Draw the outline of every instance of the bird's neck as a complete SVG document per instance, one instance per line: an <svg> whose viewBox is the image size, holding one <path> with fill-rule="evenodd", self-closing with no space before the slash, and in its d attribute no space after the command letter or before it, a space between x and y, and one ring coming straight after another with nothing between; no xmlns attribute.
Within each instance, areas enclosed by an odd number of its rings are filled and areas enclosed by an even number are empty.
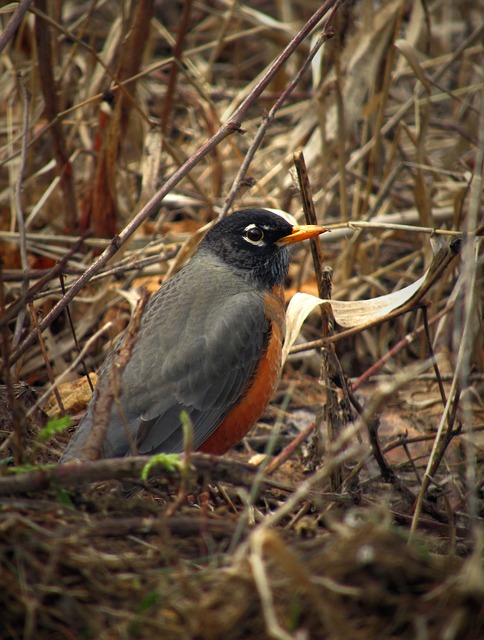
<svg viewBox="0 0 484 640"><path fill-rule="evenodd" d="M259 283L271 290L276 286L283 285L287 275L289 266L289 257L288 252L280 252L277 256L273 257L265 263L260 264L249 272L249 277Z"/></svg>

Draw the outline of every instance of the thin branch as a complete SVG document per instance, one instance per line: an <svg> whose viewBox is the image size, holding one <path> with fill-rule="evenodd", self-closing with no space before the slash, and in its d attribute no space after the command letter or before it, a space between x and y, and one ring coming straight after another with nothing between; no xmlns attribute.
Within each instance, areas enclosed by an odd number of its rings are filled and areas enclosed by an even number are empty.
<svg viewBox="0 0 484 640"><path fill-rule="evenodd" d="M45 103L45 110L47 119L53 121L53 125L49 130L51 142L64 199L65 223L66 232L71 232L76 228L78 220L77 213L77 202L74 187L73 174L64 134L64 130L60 121L56 120L58 113L57 84L54 76L51 41L49 26L42 17L36 16L35 25L35 37L38 51L37 55L40 84ZM47 0L37 0L37 5L42 11L47 12Z"/></svg>
<svg viewBox="0 0 484 640"><path fill-rule="evenodd" d="M66 314L69 325L74 343L79 355L81 352L81 348L77 336L76 328L71 315L69 305L66 305ZM88 370L85 361L82 357L81 362L82 369L89 385L92 393L94 392L94 387ZM62 294L65 295L65 288L64 279L61 273L59 277ZM62 405L58 403L61 408L62 410Z"/></svg>
<svg viewBox="0 0 484 640"><path fill-rule="evenodd" d="M32 323L38 333L38 338L40 347L48 377L52 389L60 412L63 414L65 413L63 402L57 386L55 383L55 377L46 348L43 336L38 329L38 322L35 308L33 303L29 303L29 307Z"/></svg>
<svg viewBox="0 0 484 640"><path fill-rule="evenodd" d="M318 224L314 203L312 196L309 178L303 152L300 150L294 154L293 159L297 172L304 213L307 224ZM322 274L324 259L322 248L318 238L311 238L310 244L316 280L318 287L319 298L325 298L323 289Z"/></svg>
<svg viewBox="0 0 484 640"><path fill-rule="evenodd" d="M32 2L32 0L19 0L19 1L14 13L7 24L4 30L0 34L0 53L2 52L16 32L24 16Z"/></svg>
<svg viewBox="0 0 484 640"><path fill-rule="evenodd" d="M22 199L22 190L26 167L27 159L27 152L29 137L29 121L31 94L23 82L19 73L18 80L22 94L24 111L22 137L22 145L21 160L17 179L14 190L16 214L17 214L17 223L19 235L20 254L23 276L21 290L21 296L24 297L29 287L29 268L27 248L25 221ZM23 329L25 317L25 309L21 308L18 313L12 344L12 349L18 344Z"/></svg>
<svg viewBox="0 0 484 640"><path fill-rule="evenodd" d="M49 465L34 471L7 476L0 477L0 495L44 490L52 486L59 487L77 487L93 482L108 480L140 479L142 471L150 461L150 456L132 456L123 458L115 458L92 461L73 461L60 465ZM210 474L211 478L223 482L229 482L239 485L250 487L258 470L256 466L199 453L193 453L191 460L191 465L194 473L200 475ZM149 466L148 477L179 477L179 468L167 468L161 463ZM264 477L262 484L285 490L291 490L292 488Z"/></svg>
<svg viewBox="0 0 484 640"><path fill-rule="evenodd" d="M28 303L35 299L36 295L42 290L46 284L63 272L69 260L76 253L83 243L83 238L78 238L76 243L53 268L49 269L32 287L13 302L5 309L0 309L0 330L4 327L20 313L22 308Z"/></svg>
<svg viewBox="0 0 484 640"><path fill-rule="evenodd" d="M233 183L222 210L219 216L220 219L226 216L244 180L245 176L257 150L262 142L268 128L274 119L277 112L283 105L308 69L314 57L320 48L329 38L333 37L334 33L330 28L329 24L332 19L337 8L343 0L337 0L327 21L324 30L320 35L315 43L303 65L298 72L278 98L264 119L248 151Z"/></svg>
<svg viewBox="0 0 484 640"><path fill-rule="evenodd" d="M141 297L133 314L132 319L116 351L110 368L106 375L105 384L98 384L94 410L95 419L81 452L82 459L95 460L102 457L102 448L110 423L111 407L120 394L121 380L124 370L130 359L137 338L144 309L148 300L147 290L143 290Z"/></svg>
<svg viewBox="0 0 484 640"><path fill-rule="evenodd" d="M370 367L356 380L352 383L351 388L352 392L356 391L362 384L376 374L387 362L395 357L402 349L411 344L416 340L416 338L426 330L423 324L405 336L400 340L386 353L376 362ZM453 308L454 304L449 304L437 314L428 321L429 326L439 320L448 313ZM425 306L421 308L425 311Z"/></svg>
<svg viewBox="0 0 484 640"><path fill-rule="evenodd" d="M43 404L56 390L59 386L79 364L89 351L92 345L100 336L108 331L112 327L112 323L108 322L93 334L85 343L83 348L77 357L72 362L67 369L57 376L53 384L46 389L44 393L40 396L29 411L27 415L32 414L34 410L43 405Z"/></svg>
<svg viewBox="0 0 484 640"><path fill-rule="evenodd" d="M300 44L312 31L328 11L339 4L338 0L328 0L318 9L270 66L259 82L231 116L210 139L205 142L186 162L171 175L160 189L141 209L121 232L113 238L110 244L97 259L74 284L64 297L60 300L56 304L39 324L40 331L45 330L63 311L66 305L73 300L76 295L134 233L146 219L156 212L166 195L209 153L228 136L241 131L241 121L247 112L288 59L294 52ZM27 337L11 355L11 363L16 362L21 355L35 342L36 332L31 332Z"/></svg>
<svg viewBox="0 0 484 640"><path fill-rule="evenodd" d="M177 40L173 49L173 62L170 70L167 87L166 94L164 98L163 110L161 116L161 131L163 135L166 135L168 128L170 112L172 108L179 68L182 60L183 47L189 24L189 19L191 14L192 0L184 0L183 5L183 10L181 19L178 28Z"/></svg>

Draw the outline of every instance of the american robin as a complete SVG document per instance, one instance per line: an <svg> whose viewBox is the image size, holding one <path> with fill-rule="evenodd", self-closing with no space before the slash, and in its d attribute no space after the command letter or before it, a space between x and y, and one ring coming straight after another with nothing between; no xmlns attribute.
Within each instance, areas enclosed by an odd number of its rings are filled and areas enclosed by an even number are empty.
<svg viewBox="0 0 484 640"><path fill-rule="evenodd" d="M189 263L174 277L159 289L147 303L130 359L123 372L102 451L103 457L119 457L135 452L142 454L183 451L183 431L180 415L184 409L193 423L193 450L220 455L240 441L259 418L270 399L280 372L285 316L283 284L288 271L291 244L323 233L325 228L313 225L298 226L293 218L263 209L248 209L239 211L215 224L202 241ZM113 355L108 357L102 368L95 393L61 460L79 457L95 418L94 411L96 397L109 382L108 370L116 353L116 346Z"/></svg>

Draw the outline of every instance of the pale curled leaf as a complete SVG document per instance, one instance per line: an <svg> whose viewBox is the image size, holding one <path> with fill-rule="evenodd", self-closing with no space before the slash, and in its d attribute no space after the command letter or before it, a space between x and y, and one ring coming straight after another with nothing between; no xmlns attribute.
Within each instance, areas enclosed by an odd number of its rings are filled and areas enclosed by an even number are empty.
<svg viewBox="0 0 484 640"><path fill-rule="evenodd" d="M310 294L296 293L291 299L286 314L286 332L283 350L283 363L284 363L294 343L307 316L317 307L323 303L330 305L336 322L343 328L350 328L365 325L369 322L384 318L387 314L402 306L412 298L419 289L425 279L425 276L401 290L372 299L351 301L329 300L319 298Z"/></svg>
<svg viewBox="0 0 484 640"><path fill-rule="evenodd" d="M290 300L286 314L286 331L282 357L282 362L285 363L290 350L294 343L307 316L321 304L330 304L336 323L346 329L367 325L368 323L384 319L386 315L408 303L421 290L425 293L428 284L434 275L437 268L449 250L444 240L438 236L431 238L431 243L434 256L431 264L423 276L413 283L397 291L371 299L351 301L331 300L321 299L313 295L302 293L296 293Z"/></svg>

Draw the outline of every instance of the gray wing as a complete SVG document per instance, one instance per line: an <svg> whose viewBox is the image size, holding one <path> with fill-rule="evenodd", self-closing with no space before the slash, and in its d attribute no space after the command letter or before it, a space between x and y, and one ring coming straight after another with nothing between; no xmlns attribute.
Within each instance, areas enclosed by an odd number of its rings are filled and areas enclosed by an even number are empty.
<svg viewBox="0 0 484 640"><path fill-rule="evenodd" d="M163 367L153 386L148 407L142 412L137 439L139 453L153 453L159 451L181 451L183 443L183 434L180 421L180 413L183 408L188 413L194 428L194 449L198 448L213 432L223 418L237 402L256 369L269 334L268 322L264 316L262 304L255 304L250 294L242 294L232 297L207 329L205 333L179 347L167 366Z"/></svg>
<svg viewBox="0 0 484 640"><path fill-rule="evenodd" d="M233 278L217 269L203 269L202 260L194 261L152 297L146 308L132 356L122 376L120 397L113 406L109 428L103 449L104 457L124 456L131 451L133 443L141 454L182 451L183 439L180 412L184 409L190 417L194 428L194 449L198 448L213 432L224 416L236 404L257 366L269 336L269 321L264 317L263 297ZM94 419L94 405L97 394L109 381L110 357L101 371L97 390L61 461L78 456L86 440ZM194 267L203 271L197 273L197 286L192 285Z"/></svg>

